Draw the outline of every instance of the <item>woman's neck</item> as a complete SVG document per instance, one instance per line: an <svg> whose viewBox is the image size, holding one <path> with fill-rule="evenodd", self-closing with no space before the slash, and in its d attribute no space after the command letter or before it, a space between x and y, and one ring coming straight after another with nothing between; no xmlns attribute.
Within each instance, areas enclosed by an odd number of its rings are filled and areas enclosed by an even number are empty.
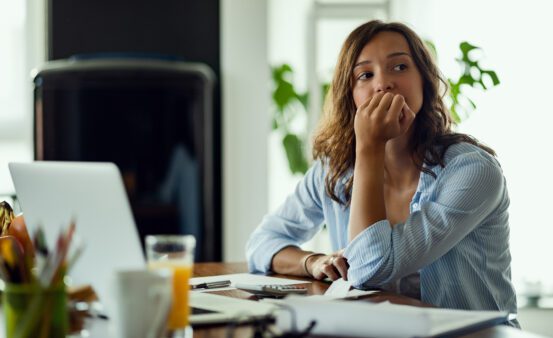
<svg viewBox="0 0 553 338"><path fill-rule="evenodd" d="M387 142L385 150L385 184L395 189L410 189L419 182L420 171L413 160L412 151L409 146L409 137L405 136L394 139Z"/></svg>

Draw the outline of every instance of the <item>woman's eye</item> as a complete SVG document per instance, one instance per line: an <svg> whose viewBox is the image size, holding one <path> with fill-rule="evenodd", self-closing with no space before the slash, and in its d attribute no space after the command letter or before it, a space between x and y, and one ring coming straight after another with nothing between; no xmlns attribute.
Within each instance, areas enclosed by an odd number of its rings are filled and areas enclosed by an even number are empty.
<svg viewBox="0 0 553 338"><path fill-rule="evenodd" d="M365 80L370 78L374 75L373 74L372 72L363 72L359 74L357 78L360 80Z"/></svg>
<svg viewBox="0 0 553 338"><path fill-rule="evenodd" d="M402 71L406 69L407 69L407 65L403 64L399 64L397 65L396 65L392 68L396 71Z"/></svg>

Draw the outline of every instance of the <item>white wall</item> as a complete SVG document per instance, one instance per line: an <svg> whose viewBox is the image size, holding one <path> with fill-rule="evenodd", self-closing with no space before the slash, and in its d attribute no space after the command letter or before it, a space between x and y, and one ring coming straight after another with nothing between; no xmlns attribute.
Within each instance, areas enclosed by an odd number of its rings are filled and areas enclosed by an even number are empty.
<svg viewBox="0 0 553 338"><path fill-rule="evenodd" d="M24 136L28 141L30 148L32 148L33 138L33 113L34 109L33 104L34 100L33 93L34 86L32 80L34 75L32 71L41 67L47 61L47 48L46 44L47 38L47 0L25 0L26 4L26 17L27 23L25 27L26 31L25 51L25 96L24 102L25 116L25 129L26 131Z"/></svg>
<svg viewBox="0 0 553 338"><path fill-rule="evenodd" d="M221 52L222 76L223 162L223 245L224 261L245 261L245 242L267 210L267 137L270 125L269 114L269 67L267 61L267 7L266 0L221 0Z"/></svg>
<svg viewBox="0 0 553 338"><path fill-rule="evenodd" d="M45 8L45 0L28 0L20 1L0 0L0 13L4 15L0 21L0 49L10 51L0 53L0 63L3 67L0 80L0 195L8 195L13 194L14 190L7 164L14 161L30 161L33 157L33 146L32 125L33 107L31 70L42 64L45 60L46 13Z"/></svg>
<svg viewBox="0 0 553 338"><path fill-rule="evenodd" d="M306 38L307 22L306 18L313 0L268 0L268 60L270 65L274 66L286 63L291 65L294 71L294 84L298 91L305 91L307 87L306 61ZM302 175L291 175L282 142L282 134L274 132L270 132L268 148L267 147L269 165L268 172L269 181L268 196L268 205L270 211L275 210L294 189Z"/></svg>

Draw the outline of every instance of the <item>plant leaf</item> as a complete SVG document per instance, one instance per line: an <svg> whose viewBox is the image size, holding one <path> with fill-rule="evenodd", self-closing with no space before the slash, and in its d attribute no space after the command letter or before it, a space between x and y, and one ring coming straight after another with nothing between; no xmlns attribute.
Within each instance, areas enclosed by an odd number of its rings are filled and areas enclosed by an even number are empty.
<svg viewBox="0 0 553 338"><path fill-rule="evenodd" d="M467 74L463 74L459 79L457 83L457 85L459 88L461 84L464 84L474 87L474 84L477 82L471 75Z"/></svg>
<svg viewBox="0 0 553 338"><path fill-rule="evenodd" d="M303 144L299 137L294 134L289 133L284 136L282 141L284 146L288 161L290 170L294 174L299 173L304 174L307 172L308 166L303 150Z"/></svg>
<svg viewBox="0 0 553 338"><path fill-rule="evenodd" d="M452 104L452 106L450 108L451 116L454 122L455 123L457 124L461 122L461 120L456 110L456 108L457 104Z"/></svg>
<svg viewBox="0 0 553 338"><path fill-rule="evenodd" d="M287 80L285 79L287 72L291 76L293 73L291 66L287 64L283 64L279 66L272 67L272 70L273 80L278 83Z"/></svg>
<svg viewBox="0 0 553 338"><path fill-rule="evenodd" d="M326 96L327 95L329 90L330 90L330 83L326 82L328 83L323 83L322 86L322 93L323 103Z"/></svg>
<svg viewBox="0 0 553 338"><path fill-rule="evenodd" d="M485 74L489 76L492 81L494 87L500 84L500 81L495 71L489 70L482 70L481 72L483 76Z"/></svg>
<svg viewBox="0 0 553 338"><path fill-rule="evenodd" d="M285 109L291 102L296 96L293 86L290 82L283 81L278 83L276 88L273 94L273 99L276 105L279 112L282 113Z"/></svg>
<svg viewBox="0 0 553 338"><path fill-rule="evenodd" d="M476 109L476 105L473 100L472 100L468 98L467 99L473 110Z"/></svg>
<svg viewBox="0 0 553 338"><path fill-rule="evenodd" d="M482 76L479 81L477 81L481 86L484 91L486 91L488 89L484 82Z"/></svg>
<svg viewBox="0 0 553 338"><path fill-rule="evenodd" d="M468 56L468 53L473 50L476 49L480 49L480 48L471 44L466 41L462 41L464 42L461 42L459 48L461 49L463 56Z"/></svg>
<svg viewBox="0 0 553 338"><path fill-rule="evenodd" d="M438 59L437 49L436 49L435 45L432 41L428 40L424 40L424 44L425 44L428 50L429 50L435 61L439 60Z"/></svg>
<svg viewBox="0 0 553 338"><path fill-rule="evenodd" d="M302 94L296 94L296 97L298 100L302 105L307 112L308 106L308 100L309 96L308 92L306 92Z"/></svg>

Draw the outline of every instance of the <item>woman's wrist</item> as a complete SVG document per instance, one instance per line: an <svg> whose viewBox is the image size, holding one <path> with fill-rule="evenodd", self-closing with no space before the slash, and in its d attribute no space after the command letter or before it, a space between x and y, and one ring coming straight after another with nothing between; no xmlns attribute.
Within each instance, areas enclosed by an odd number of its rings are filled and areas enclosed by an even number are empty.
<svg viewBox="0 0 553 338"><path fill-rule="evenodd" d="M374 157L385 153L385 144L387 143L377 142L373 142L371 143L365 143L361 144L361 143L357 144L356 149L356 155L357 157L364 156Z"/></svg>
<svg viewBox="0 0 553 338"><path fill-rule="evenodd" d="M309 270L308 263L310 259L316 256L324 256L324 254L320 253L310 253L303 258L303 268L306 275L312 278L314 278L314 276Z"/></svg>

